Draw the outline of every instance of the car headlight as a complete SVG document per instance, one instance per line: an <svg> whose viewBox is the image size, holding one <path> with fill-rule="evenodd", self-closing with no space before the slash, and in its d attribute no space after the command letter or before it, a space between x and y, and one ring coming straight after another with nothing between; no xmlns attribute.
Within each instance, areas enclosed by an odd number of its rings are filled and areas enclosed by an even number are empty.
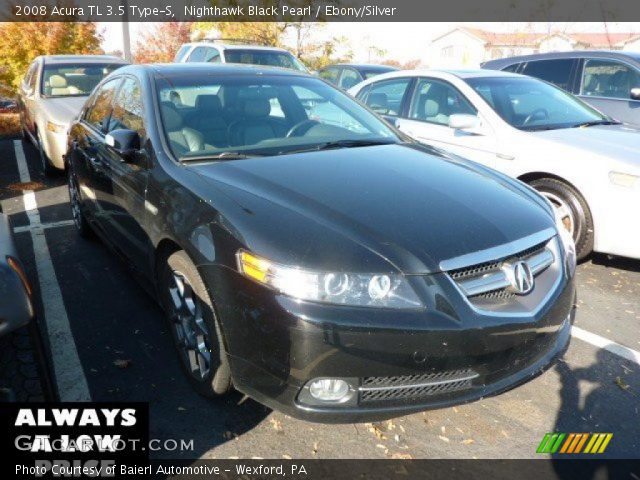
<svg viewBox="0 0 640 480"><path fill-rule="evenodd" d="M609 178L611 182L615 185L628 188L640 188L640 176L635 175L621 172L611 171L609 174Z"/></svg>
<svg viewBox="0 0 640 480"><path fill-rule="evenodd" d="M237 255L238 270L245 276L289 296L303 300L351 306L394 308L422 308L422 303L404 276L397 274L370 274L335 272L316 272L302 269L297 267L280 265L241 249Z"/></svg>
<svg viewBox="0 0 640 480"><path fill-rule="evenodd" d="M50 121L47 121L47 130L56 133L65 133L66 131L66 126L64 125L54 123Z"/></svg>

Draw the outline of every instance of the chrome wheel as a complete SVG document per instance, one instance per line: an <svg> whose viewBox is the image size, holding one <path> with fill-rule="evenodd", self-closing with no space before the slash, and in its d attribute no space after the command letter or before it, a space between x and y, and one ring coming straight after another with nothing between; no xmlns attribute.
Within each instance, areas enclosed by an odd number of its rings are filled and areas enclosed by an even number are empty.
<svg viewBox="0 0 640 480"><path fill-rule="evenodd" d="M70 204L72 214L75 225L78 229L82 229L82 214L80 208L80 204L78 190L75 181L71 172L69 172L68 177L68 188L69 192Z"/></svg>
<svg viewBox="0 0 640 480"><path fill-rule="evenodd" d="M209 375L211 368L211 357L210 334L204 318L201 300L197 297L185 276L180 272L172 271L169 283L169 293L172 304L171 320L182 359L194 378L198 380L204 380Z"/></svg>
<svg viewBox="0 0 640 480"><path fill-rule="evenodd" d="M546 197L551 203L567 231L575 238L576 220L573 211L570 206L565 200L551 192L541 191L540 193Z"/></svg>

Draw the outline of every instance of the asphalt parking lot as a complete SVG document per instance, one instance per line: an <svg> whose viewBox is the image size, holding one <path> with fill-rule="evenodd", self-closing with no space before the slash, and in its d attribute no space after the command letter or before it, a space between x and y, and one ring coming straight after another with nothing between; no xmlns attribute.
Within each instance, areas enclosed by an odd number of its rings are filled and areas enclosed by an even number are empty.
<svg viewBox="0 0 640 480"><path fill-rule="evenodd" d="M159 451L153 455L168 458L510 458L537 458L536 448L546 432L610 432L614 435L603 457L640 458L640 262L597 255L578 266L579 307L571 345L563 360L547 372L524 385L499 396L458 407L426 412L374 424L322 425L298 421L264 407L238 393L217 401L208 401L195 394L183 378L160 309L128 273L127 267L98 241L80 239L72 225L64 176L44 179L37 166L35 149L16 140L0 140L0 199L5 213L10 215L21 257L35 286L38 321L60 400L127 401L150 402L151 438L193 440L193 451ZM17 185L28 180L32 185Z"/></svg>

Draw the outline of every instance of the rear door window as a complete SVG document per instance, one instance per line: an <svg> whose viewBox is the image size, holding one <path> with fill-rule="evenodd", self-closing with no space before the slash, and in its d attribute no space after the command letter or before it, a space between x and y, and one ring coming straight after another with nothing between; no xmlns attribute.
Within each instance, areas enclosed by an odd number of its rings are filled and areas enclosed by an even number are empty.
<svg viewBox="0 0 640 480"><path fill-rule="evenodd" d="M190 49L190 45L183 45L178 51L174 59L174 62L180 62L186 55Z"/></svg>
<svg viewBox="0 0 640 480"><path fill-rule="evenodd" d="M408 91L411 80L410 78L397 78L399 79L387 80L372 84L371 88L366 96L365 103L374 111L382 115L397 116L401 115L404 98Z"/></svg>
<svg viewBox="0 0 640 480"><path fill-rule="evenodd" d="M640 87L640 73L636 70L625 64L616 61L605 59L589 59L585 61L581 83L581 94L587 96L593 96L609 98L630 99L630 91L634 88Z"/></svg>
<svg viewBox="0 0 640 480"><path fill-rule="evenodd" d="M362 81L362 77L355 69L349 68L345 68L340 79L339 85L342 89L347 90L354 86Z"/></svg>
<svg viewBox="0 0 640 480"><path fill-rule="evenodd" d="M196 47L192 52L188 58L187 62L201 62L205 61L205 56L207 52L207 47L203 47L199 46L201 47Z"/></svg>
<svg viewBox="0 0 640 480"><path fill-rule="evenodd" d="M554 84L568 91L572 89L570 84L572 68L575 61L572 59L554 59L552 60L543 60L531 61L527 63L521 73L541 79Z"/></svg>
<svg viewBox="0 0 640 480"><path fill-rule="evenodd" d="M330 67L323 69L319 72L319 76L323 79L337 86L338 78L340 73L340 69L336 67Z"/></svg>

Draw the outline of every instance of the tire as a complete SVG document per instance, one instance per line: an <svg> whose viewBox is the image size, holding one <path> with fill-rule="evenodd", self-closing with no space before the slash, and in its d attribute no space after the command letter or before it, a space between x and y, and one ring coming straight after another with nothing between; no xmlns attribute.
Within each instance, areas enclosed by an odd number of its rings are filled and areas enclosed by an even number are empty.
<svg viewBox="0 0 640 480"><path fill-rule="evenodd" d="M178 251L171 254L161 266L159 282L159 291L181 367L195 390L204 397L213 398L223 395L231 389L231 375L225 353L221 332L215 310L205 285L194 264L184 251Z"/></svg>
<svg viewBox="0 0 640 480"><path fill-rule="evenodd" d="M576 247L576 251L578 260L582 260L592 252L594 243L594 228L593 219L589 208L586 202L582 196L576 189L564 182L553 178L544 178L532 181L529 184L551 202L557 210L565 214L563 222L569 231L572 233Z"/></svg>
<svg viewBox="0 0 640 480"><path fill-rule="evenodd" d="M36 354L28 325L15 331L0 337L0 401L39 402L45 401L44 389L41 381Z"/></svg>
<svg viewBox="0 0 640 480"><path fill-rule="evenodd" d="M79 235L84 238L93 238L94 233L82 209L81 198L77 180L71 169L68 170L67 182L70 206L75 227Z"/></svg>
<svg viewBox="0 0 640 480"><path fill-rule="evenodd" d="M44 150L40 133L37 129L36 131L36 142L37 142L36 146L38 150L41 169L44 176L51 176L54 172L54 168L46 154Z"/></svg>

